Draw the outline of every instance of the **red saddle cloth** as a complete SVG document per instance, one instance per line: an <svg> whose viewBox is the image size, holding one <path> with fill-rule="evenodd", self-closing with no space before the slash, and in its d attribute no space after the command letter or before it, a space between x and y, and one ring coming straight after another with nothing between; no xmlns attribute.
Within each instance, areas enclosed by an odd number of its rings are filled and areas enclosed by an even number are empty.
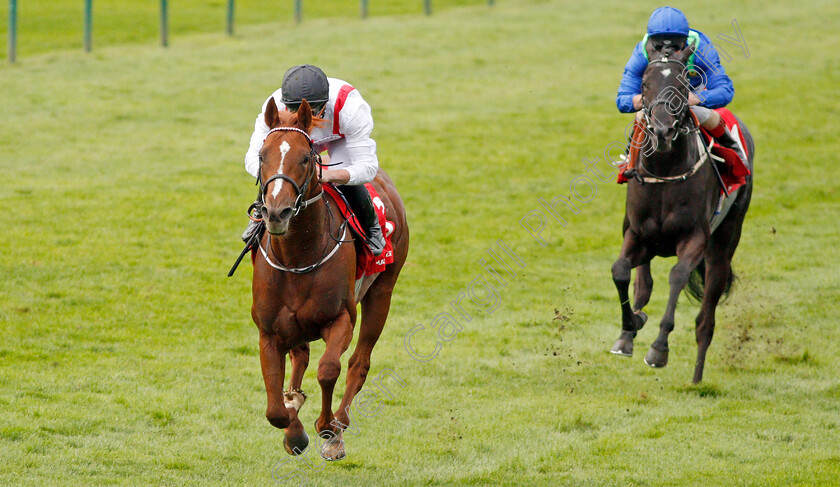
<svg viewBox="0 0 840 487"><path fill-rule="evenodd" d="M746 176L750 175L750 170L734 150L721 146L716 140L711 152L714 155L720 157L725 161L721 171L721 176L726 186L729 193L734 191L746 183ZM728 131L734 136L738 137L742 148L747 157L749 157L747 145L745 140L738 126L737 120L733 113L726 108L719 108L714 110L720 115L726 126ZM706 145L712 140L712 136L705 129L701 127Z"/></svg>
<svg viewBox="0 0 840 487"><path fill-rule="evenodd" d="M711 150L712 154L725 160L723 166L719 166L721 170L721 176L730 193L746 183L746 176L750 174L750 170L741 159L734 150L721 146L716 141ZM745 154L749 157L746 142L737 124L737 120L730 110L723 108L713 110L719 113L730 133L738 136ZM624 175L624 171L627 167L627 162L619 167L619 173L617 179L618 184L626 183L628 180ZM701 127L701 132L707 146L712 139L712 137L705 129Z"/></svg>
<svg viewBox="0 0 840 487"><path fill-rule="evenodd" d="M394 223L386 219L386 209L384 204L372 184L368 183L364 185L369 192L375 208L386 243L383 253L379 256L375 257L367 244L363 242L357 246L357 262L356 279L384 271L387 265L395 262L391 237L395 227ZM366 234L364 229L342 195L332 184L326 184L322 187L332 198L357 235L364 238Z"/></svg>

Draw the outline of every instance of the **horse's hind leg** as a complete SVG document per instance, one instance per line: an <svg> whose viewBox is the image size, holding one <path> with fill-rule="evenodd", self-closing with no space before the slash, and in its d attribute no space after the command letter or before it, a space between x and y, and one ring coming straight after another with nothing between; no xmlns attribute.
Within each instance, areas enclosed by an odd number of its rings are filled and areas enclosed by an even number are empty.
<svg viewBox="0 0 840 487"><path fill-rule="evenodd" d="M696 338L698 349L693 383L699 383L702 379L706 353L712 340L715 326L715 317L716 307L727 285L731 272L730 260L725 255L713 260L707 259L706 266L704 294L700 312L696 320Z"/></svg>
<svg viewBox="0 0 840 487"><path fill-rule="evenodd" d="M304 374L309 364L310 352L309 344L304 344L296 348L295 348L290 351L290 359L292 367L289 389L292 390L298 390L302 389L302 382Z"/></svg>
<svg viewBox="0 0 840 487"><path fill-rule="evenodd" d="M284 394L285 404L290 417L290 425L285 429L284 440L284 448L289 454L296 455L301 453L308 447L309 439L298 416L300 410L305 401L306 397L302 390L302 379L309 362L309 344L304 344L290 351L290 358L292 369L289 388Z"/></svg>
<svg viewBox="0 0 840 487"><path fill-rule="evenodd" d="M631 277L631 270L643 263L649 262L649 252L639 241L637 236L631 230L626 230L624 239L619 257L612 267L613 279L620 299L622 316L622 331L619 338L611 349L611 353L626 356L633 356L633 342L637 331L645 324L642 316L634 313L630 305L629 288Z"/></svg>
<svg viewBox="0 0 840 487"><path fill-rule="evenodd" d="M650 261L639 265L636 269L636 276L634 284L634 304L633 309L635 314L639 315L642 319L642 326L647 320L647 315L643 310L650 300L653 284L653 280L650 268Z"/></svg>
<svg viewBox="0 0 840 487"><path fill-rule="evenodd" d="M372 351L382 332L388 315L393 287L381 287L373 285L362 301L362 320L358 340L354 352L349 360L347 377L346 390L342 401L335 415L345 430L351 422L349 411L351 402L364 385L370 368L370 360Z"/></svg>
<svg viewBox="0 0 840 487"><path fill-rule="evenodd" d="M664 367L668 361L668 336L674 328L675 311L679 295L687 283L691 272L695 269L702 259L706 243L706 235L699 227L689 238L679 243L677 249L678 262L671 270L669 277L670 292L667 307L660 324L660 332L657 338L652 344L645 358L645 363L653 367Z"/></svg>
<svg viewBox="0 0 840 487"><path fill-rule="evenodd" d="M710 247L706 254L706 268L704 294L701 310L696 319L696 338L698 346L698 351L693 382L698 384L702 379L706 354L714 333L716 308L719 300L731 282L732 276L731 262L740 239L742 226L751 196L751 186L747 186L738 198L732 212L716 230L709 242Z"/></svg>

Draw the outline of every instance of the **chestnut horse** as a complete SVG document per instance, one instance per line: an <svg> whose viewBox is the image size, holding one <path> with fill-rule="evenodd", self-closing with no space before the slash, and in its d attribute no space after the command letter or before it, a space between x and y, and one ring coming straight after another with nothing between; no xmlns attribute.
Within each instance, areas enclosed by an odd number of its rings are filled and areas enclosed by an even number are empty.
<svg viewBox="0 0 840 487"><path fill-rule="evenodd" d="M317 378L322 391L321 412L315 423L316 433L328 440L320 452L326 460L339 460L345 456L342 431L350 425L349 408L354 397L362 388L370 367L371 352L383 329L389 310L392 292L408 252L409 235L403 203L392 181L379 169L373 184L386 208L388 218L396 223L392 239L395 261L382 272L365 278L357 294L355 286L356 248L346 222L332 198L324 192L319 180L320 160L309 133L314 126L320 126L323 120L313 116L310 105L304 100L296 113L280 111L272 98L265 109L265 123L271 128L261 148L259 181L266 229L254 256L252 317L260 333L260 358L267 396L266 416L271 425L285 430L284 447L291 454L301 454L310 441L297 415L306 398L301 389L303 376L309 361L309 342L321 338L327 345L318 365ZM362 305L362 320L357 344L349 362L345 393L337 411L332 411L333 391L341 370L340 358L351 343L357 316L357 301ZM290 383L284 392L287 353L291 362Z"/></svg>
<svg viewBox="0 0 840 487"><path fill-rule="evenodd" d="M644 359L652 367L664 367L668 360L668 337L674 326L674 317L679 294L688 283L688 291L702 300L701 309L696 319L696 339L698 347L693 383L702 381L706 353L713 336L717 303L733 281L731 261L740 239L741 229L751 198L752 178L747 175L747 183L729 196L730 210L714 231L710 224L720 200L721 184L715 166L704 149L688 106L688 84L685 79L686 63L694 49L689 47L668 57L649 52L650 62L643 76L643 112L648 130L654 134L645 139L637 165L638 177L628 182L622 246L619 257L612 267L612 274L620 299L622 315L622 333L610 352L629 357L633 352L633 340L648 318L643 309L649 300L653 284L649 263L654 256L678 256L678 262L669 273L670 294L658 336ZM739 129L745 137L750 169L753 165L754 143L745 125L739 121ZM634 304L631 309L628 289L633 268L637 269ZM693 272L700 284L693 287L689 280Z"/></svg>

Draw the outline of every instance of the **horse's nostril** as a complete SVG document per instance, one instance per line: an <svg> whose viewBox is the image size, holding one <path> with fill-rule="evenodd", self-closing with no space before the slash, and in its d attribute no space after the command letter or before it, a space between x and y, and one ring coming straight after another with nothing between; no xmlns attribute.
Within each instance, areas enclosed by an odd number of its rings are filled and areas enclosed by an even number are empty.
<svg viewBox="0 0 840 487"><path fill-rule="evenodd" d="M672 138L676 131L674 127L668 127L664 128L655 128L655 135L661 140L666 140Z"/></svg>
<svg viewBox="0 0 840 487"><path fill-rule="evenodd" d="M286 208L281 211L279 211L276 209L269 210L265 212L268 216L267 220L274 223L283 221L291 218L293 211L291 208Z"/></svg>

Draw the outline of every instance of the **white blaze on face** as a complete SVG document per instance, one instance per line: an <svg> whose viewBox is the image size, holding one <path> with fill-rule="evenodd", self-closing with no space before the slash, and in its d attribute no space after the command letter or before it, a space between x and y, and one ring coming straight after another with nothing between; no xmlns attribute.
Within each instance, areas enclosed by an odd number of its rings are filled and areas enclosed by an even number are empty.
<svg viewBox="0 0 840 487"><path fill-rule="evenodd" d="M286 155L290 149L290 145L285 141L283 141L279 148L281 153L281 159L277 175L278 174L283 174L283 163ZM275 182L275 186L272 193L272 197L277 197L282 188L283 180L281 179Z"/></svg>
<svg viewBox="0 0 840 487"><path fill-rule="evenodd" d="M667 78L671 74L671 70L670 68L661 71L662 75Z"/></svg>

